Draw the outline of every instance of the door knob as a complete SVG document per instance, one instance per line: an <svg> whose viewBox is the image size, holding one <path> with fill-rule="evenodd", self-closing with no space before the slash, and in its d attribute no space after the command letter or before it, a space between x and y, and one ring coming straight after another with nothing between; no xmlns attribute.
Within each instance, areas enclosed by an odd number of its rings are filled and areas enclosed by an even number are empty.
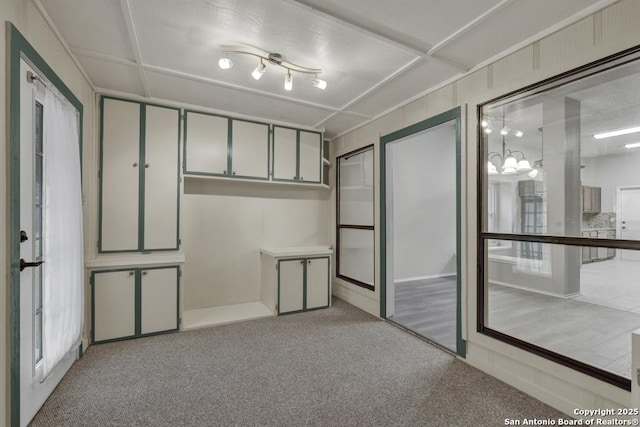
<svg viewBox="0 0 640 427"><path fill-rule="evenodd" d="M625 226L620 227L624 230L625 228L626 230L626 226Z"/></svg>
<svg viewBox="0 0 640 427"><path fill-rule="evenodd" d="M44 261L28 262L23 259L20 259L20 271L22 271L26 268L37 267L44 263Z"/></svg>
<svg viewBox="0 0 640 427"><path fill-rule="evenodd" d="M626 224L626 221L622 221L622 224Z"/></svg>
<svg viewBox="0 0 640 427"><path fill-rule="evenodd" d="M149 162L148 164L147 162L145 165L145 168L149 168L150 166Z"/></svg>

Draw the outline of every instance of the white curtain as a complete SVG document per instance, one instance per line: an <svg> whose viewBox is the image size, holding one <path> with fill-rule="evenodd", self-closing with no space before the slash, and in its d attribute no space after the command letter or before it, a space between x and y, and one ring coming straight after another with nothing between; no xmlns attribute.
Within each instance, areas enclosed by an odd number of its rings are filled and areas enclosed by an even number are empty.
<svg viewBox="0 0 640 427"><path fill-rule="evenodd" d="M78 116L74 107L51 89L47 89L44 102L43 115L44 198L43 283L43 380L47 378L61 360L79 345L83 320L83 227Z"/></svg>

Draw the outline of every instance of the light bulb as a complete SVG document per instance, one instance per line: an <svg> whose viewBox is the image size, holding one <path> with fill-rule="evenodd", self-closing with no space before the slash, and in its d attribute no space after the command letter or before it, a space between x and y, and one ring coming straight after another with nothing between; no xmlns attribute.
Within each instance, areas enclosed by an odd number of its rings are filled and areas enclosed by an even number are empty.
<svg viewBox="0 0 640 427"><path fill-rule="evenodd" d="M503 127L500 132L501 135L504 136L508 135L510 130L508 127Z"/></svg>
<svg viewBox="0 0 640 427"><path fill-rule="evenodd" d="M484 133L487 134L487 135L492 133L492 129L488 127L484 129Z"/></svg>
<svg viewBox="0 0 640 427"><path fill-rule="evenodd" d="M232 68L233 64L233 63L230 58L226 57L224 57L219 60L218 64L221 69L228 69Z"/></svg>
<svg viewBox="0 0 640 427"><path fill-rule="evenodd" d="M515 136L519 138L523 137L524 133L522 132L524 131L519 130L515 131Z"/></svg>
<svg viewBox="0 0 640 427"><path fill-rule="evenodd" d="M293 86L293 80L291 75L289 71L285 77L284 88L284 89L288 91L291 91Z"/></svg>
<svg viewBox="0 0 640 427"><path fill-rule="evenodd" d="M485 119L484 118L481 122L481 126L482 128L486 128L489 124L489 122Z"/></svg>
<svg viewBox="0 0 640 427"><path fill-rule="evenodd" d="M497 175L498 173L498 172L494 164L490 161L488 161L487 165L488 175Z"/></svg>
<svg viewBox="0 0 640 427"><path fill-rule="evenodd" d="M312 85L317 88L322 90L326 89L327 85L327 82L321 79L320 79L317 78L312 80Z"/></svg>
<svg viewBox="0 0 640 427"><path fill-rule="evenodd" d="M528 174L528 176L532 178L536 178L538 174L538 170L536 169L532 169Z"/></svg>
<svg viewBox="0 0 640 427"><path fill-rule="evenodd" d="M533 170L528 160L524 159L523 159L519 161L516 168L517 172L525 172Z"/></svg>
<svg viewBox="0 0 640 427"><path fill-rule="evenodd" d="M266 71L266 67L261 61L260 63L254 70L251 75L255 80L259 80L265 72Z"/></svg>

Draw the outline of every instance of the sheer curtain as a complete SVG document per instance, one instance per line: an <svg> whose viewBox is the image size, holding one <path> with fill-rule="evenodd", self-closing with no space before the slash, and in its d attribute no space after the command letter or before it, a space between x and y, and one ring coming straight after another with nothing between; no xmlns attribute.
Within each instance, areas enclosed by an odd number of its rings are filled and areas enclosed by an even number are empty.
<svg viewBox="0 0 640 427"><path fill-rule="evenodd" d="M54 90L46 89L43 112L44 158L44 207L43 274L43 379L47 378L61 360L79 345L83 320L83 227L78 118L77 112L73 106Z"/></svg>

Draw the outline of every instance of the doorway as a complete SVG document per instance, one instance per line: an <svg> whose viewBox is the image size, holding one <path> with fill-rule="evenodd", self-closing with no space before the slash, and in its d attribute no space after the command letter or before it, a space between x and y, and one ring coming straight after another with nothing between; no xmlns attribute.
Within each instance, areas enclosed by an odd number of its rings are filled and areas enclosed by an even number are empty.
<svg viewBox="0 0 640 427"><path fill-rule="evenodd" d="M625 240L640 240L640 211L640 187L619 187L618 194L619 205L618 210L619 214L618 233L619 238ZM619 250L621 260L634 261L640 261L640 251L632 250Z"/></svg>
<svg viewBox="0 0 640 427"><path fill-rule="evenodd" d="M381 248L384 273L381 275L384 298L384 317L396 324L431 341L441 347L464 356L465 346L461 338L460 277L460 206L460 109L455 109L382 138L381 153L381 223L384 227Z"/></svg>

